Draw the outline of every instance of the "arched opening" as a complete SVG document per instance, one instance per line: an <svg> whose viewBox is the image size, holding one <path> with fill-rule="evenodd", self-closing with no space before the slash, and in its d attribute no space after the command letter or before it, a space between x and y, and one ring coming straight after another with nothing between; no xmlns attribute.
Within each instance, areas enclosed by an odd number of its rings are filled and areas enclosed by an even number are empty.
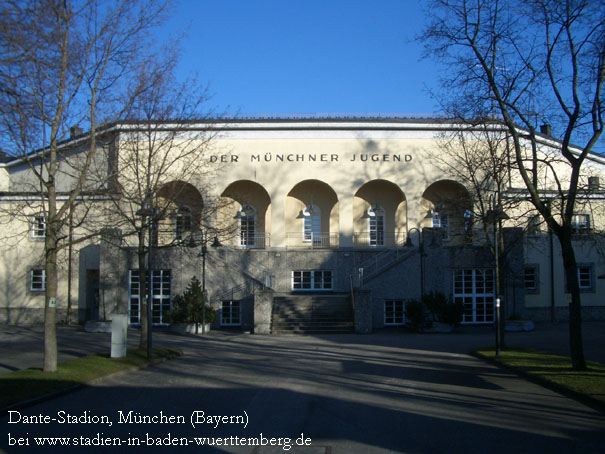
<svg viewBox="0 0 605 454"><path fill-rule="evenodd" d="M407 219L407 208L405 195L398 186L391 182L384 180L373 180L362 185L355 194L353 202L354 247L392 247L404 244Z"/></svg>
<svg viewBox="0 0 605 454"><path fill-rule="evenodd" d="M304 180L293 187L286 197L285 223L286 227L286 244L290 247L298 247L327 248L338 247L339 225L338 200L336 193L329 185L318 180Z"/></svg>
<svg viewBox="0 0 605 454"><path fill-rule="evenodd" d="M161 214L160 219L154 227L153 234L155 244L168 244L175 241L180 241L184 239L188 232L200 228L202 222L204 207L203 199L199 191L194 186L189 183L178 181L173 181L164 185L158 192L156 200L156 205Z"/></svg>
<svg viewBox="0 0 605 454"><path fill-rule="evenodd" d="M471 219L468 214L472 212L472 200L466 188L460 183L449 180L441 180L430 185L424 192L420 202L421 212L421 228L432 228L439 231L442 241L452 244L458 244L466 239L471 234Z"/></svg>
<svg viewBox="0 0 605 454"><path fill-rule="evenodd" d="M234 247L247 248L265 248L270 247L270 235L271 201L267 191L258 183L247 180L238 180L228 185L221 195L218 208L217 225L221 234L221 241Z"/></svg>

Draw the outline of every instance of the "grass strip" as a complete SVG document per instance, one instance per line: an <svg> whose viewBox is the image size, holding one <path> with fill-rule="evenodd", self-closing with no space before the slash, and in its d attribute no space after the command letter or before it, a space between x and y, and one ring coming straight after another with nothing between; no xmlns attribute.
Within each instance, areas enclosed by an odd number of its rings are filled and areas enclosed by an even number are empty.
<svg viewBox="0 0 605 454"><path fill-rule="evenodd" d="M146 350L128 350L126 358L110 358L110 354L100 354L87 356L70 360L59 364L55 373L44 373L41 368L31 368L0 375L0 408L4 408L50 394L61 392L80 385L84 385L96 379L118 372L146 366L148 363ZM174 349L154 349L152 362L158 361L179 356L180 352Z"/></svg>
<svg viewBox="0 0 605 454"><path fill-rule="evenodd" d="M551 384L557 388L581 395L605 404L605 365L600 363L588 361L586 371L577 371L572 369L570 357L533 349L508 349L502 350L500 356L496 357L494 349L485 348L474 351L476 355L496 362L544 383Z"/></svg>

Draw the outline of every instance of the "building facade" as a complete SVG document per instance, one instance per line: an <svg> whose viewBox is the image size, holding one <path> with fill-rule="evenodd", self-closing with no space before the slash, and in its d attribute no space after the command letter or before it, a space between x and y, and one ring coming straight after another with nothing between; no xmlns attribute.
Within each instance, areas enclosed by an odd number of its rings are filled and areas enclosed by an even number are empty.
<svg viewBox="0 0 605 454"><path fill-rule="evenodd" d="M464 305L463 324L493 324L496 293L494 258L488 244L495 232L483 232L473 216L478 207L474 193L439 164L440 141L461 126L447 121L399 119L278 119L233 121L211 126L213 138L194 160L203 170L183 178L183 168L169 175L153 197L171 199L153 226L152 240L153 322L163 325L173 297L183 292L192 277L204 278L211 305L219 312L216 325L253 331L262 316L255 307L268 291L274 313L279 301L288 305L281 318L295 318L297 303L301 313L314 306L358 303L352 316L365 319L366 330L406 324L405 304L427 292L440 292ZM129 171L124 158L133 125L119 124L103 132L109 139L94 163L100 174L112 176L101 184L109 191L88 196L87 213L101 213L93 224L104 227L88 239L78 224L68 233L83 240L63 249L57 306L63 319L69 306L73 320L111 319L113 313L128 313L131 324L140 322L139 278L135 236L118 221L110 199L129 189L121 181ZM506 315L542 320L566 317L567 302L559 244L523 200L522 187L511 166L509 197L521 200L507 217L502 232L507 255L500 296L506 301ZM1 187L5 223L1 269L0 318L4 323L22 324L42 321L45 271L41 265L45 223L44 211L25 203L17 216L10 216L16 205L35 198L30 189L34 177L26 159L16 159L2 164ZM605 319L605 281L598 279L605 271L600 235L603 219L600 213L605 198L600 183L605 177L605 159L592 155L586 165L592 190L579 205L575 243L585 318ZM195 235L207 241L203 258L199 242L190 248L188 242ZM74 139L70 144L78 155L87 145ZM556 141L545 136L543 145L556 151ZM210 244L215 237L222 247L212 248Z"/></svg>

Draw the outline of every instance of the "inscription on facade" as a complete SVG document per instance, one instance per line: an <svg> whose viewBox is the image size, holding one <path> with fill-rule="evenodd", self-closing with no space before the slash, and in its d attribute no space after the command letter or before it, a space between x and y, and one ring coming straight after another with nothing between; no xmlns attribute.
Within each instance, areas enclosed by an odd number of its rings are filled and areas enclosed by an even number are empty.
<svg viewBox="0 0 605 454"><path fill-rule="evenodd" d="M266 153L264 154L253 154L249 156L249 162L256 163L267 162L265 163L276 162L338 162L342 161L359 162L408 162L412 161L412 155L408 154L401 154L361 153L343 157L337 154L296 154L292 153L288 154L278 154ZM240 159L241 156L233 154L229 155L210 155L209 160L212 163L220 162L223 163L235 163L244 162L246 159Z"/></svg>

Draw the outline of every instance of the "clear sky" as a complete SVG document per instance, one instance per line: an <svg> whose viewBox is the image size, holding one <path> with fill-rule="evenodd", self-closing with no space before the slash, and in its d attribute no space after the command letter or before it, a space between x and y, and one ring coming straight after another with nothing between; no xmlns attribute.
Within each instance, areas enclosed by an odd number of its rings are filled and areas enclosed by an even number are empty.
<svg viewBox="0 0 605 454"><path fill-rule="evenodd" d="M165 32L187 30L179 73L193 72L198 74L199 80L208 84L213 97L210 104L219 111L241 115L270 114L402 114L410 116L429 115L440 111L426 90L437 85L437 76L430 61L420 61L422 46L413 39L424 23L419 0L303 0L177 0L176 8Z"/></svg>

